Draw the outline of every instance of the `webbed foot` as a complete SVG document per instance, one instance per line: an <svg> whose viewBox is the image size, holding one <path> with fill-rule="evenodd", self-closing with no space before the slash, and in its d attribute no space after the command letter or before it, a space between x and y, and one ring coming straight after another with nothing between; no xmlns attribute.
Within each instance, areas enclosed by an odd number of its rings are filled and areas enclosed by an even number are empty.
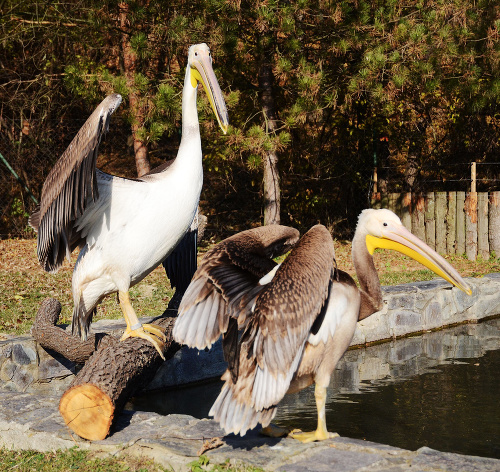
<svg viewBox="0 0 500 472"><path fill-rule="evenodd" d="M322 441L328 439L334 438L340 435L337 433L331 433L327 431L319 430L308 432L303 432L299 429L295 429L288 434L289 437L296 439L304 443L306 443L318 441Z"/></svg>
<svg viewBox="0 0 500 472"><path fill-rule="evenodd" d="M144 324L132 330L128 325L125 331L120 340L122 341L128 338L133 337L138 337L150 342L156 349L164 361L165 359L163 352L165 345L166 337L163 331L160 327L150 324Z"/></svg>

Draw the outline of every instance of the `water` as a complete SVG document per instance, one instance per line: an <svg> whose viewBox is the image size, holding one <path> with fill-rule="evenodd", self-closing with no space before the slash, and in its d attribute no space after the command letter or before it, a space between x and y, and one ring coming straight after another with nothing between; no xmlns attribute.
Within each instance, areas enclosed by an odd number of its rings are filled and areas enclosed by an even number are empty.
<svg viewBox="0 0 500 472"><path fill-rule="evenodd" d="M360 349L348 351L335 370L328 393L326 412L328 429L344 436L372 441L412 450L425 446L443 451L500 458L500 318L473 325L466 325ZM200 418L206 417L220 390L222 382L214 381L199 386L152 394L134 399L132 407L139 410L155 411L161 414L181 413ZM316 412L313 386L296 394L286 396L280 404L274 423L307 431L316 428Z"/></svg>

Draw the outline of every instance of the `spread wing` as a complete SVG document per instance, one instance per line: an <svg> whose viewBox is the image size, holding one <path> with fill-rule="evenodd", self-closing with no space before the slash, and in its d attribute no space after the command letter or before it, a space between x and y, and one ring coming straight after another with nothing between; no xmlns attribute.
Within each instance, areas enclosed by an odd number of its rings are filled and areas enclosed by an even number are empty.
<svg viewBox="0 0 500 472"><path fill-rule="evenodd" d="M98 149L102 136L108 129L110 116L114 112L121 102L121 96L116 93L105 98L88 119L59 159L47 177L43 186L40 205L39 209L31 216L29 222L38 233L37 240L37 252L38 258L43 268L48 271L55 271L75 247L80 239L77 232L73 231L76 220L82 215L89 203L96 201L99 196L96 173L96 162L98 154Z"/></svg>
<svg viewBox="0 0 500 472"><path fill-rule="evenodd" d="M250 300L242 307L240 303L245 295L262 289L258 281L277 265L272 258L285 253L297 242L299 234L297 230L284 226L272 225L244 231L224 240L208 252L203 259L182 299L173 333L174 337L177 341L200 349L211 346L221 335L227 332L230 318L238 319L239 327L244 324L249 310Z"/></svg>

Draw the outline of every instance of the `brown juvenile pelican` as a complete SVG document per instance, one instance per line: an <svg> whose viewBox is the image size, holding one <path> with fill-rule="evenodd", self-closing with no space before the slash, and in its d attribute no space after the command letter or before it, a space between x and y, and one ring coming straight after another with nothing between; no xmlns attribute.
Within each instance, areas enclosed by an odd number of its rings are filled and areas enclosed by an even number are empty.
<svg viewBox="0 0 500 472"><path fill-rule="evenodd" d="M249 231L243 232L221 243L205 256L182 300L173 335L177 341L200 349L213 343L220 334L230 337L231 322L243 330L236 351L228 360L228 369L222 377L225 383L210 412L228 433L244 434L259 423L267 427L274 416L278 404L285 394L298 391L314 383L318 420L317 429L311 433L292 432L291 436L305 442L326 439L335 435L327 431L325 419L326 389L335 366L351 342L357 321L374 313L382 307L382 294L372 255L376 248L394 249L415 259L468 294L472 291L452 266L434 251L404 228L399 218L389 210L368 210L361 212L352 245L353 262L360 284L360 289L348 274L336 268L333 241L327 229L321 225L314 226L300 240L280 266L276 265L257 282L256 278L263 272L255 273L253 261L259 260L258 267L263 268L262 256L273 243L272 237L262 238L262 247L255 245L250 253L245 244L239 244L248 238ZM255 240L267 227L251 230ZM275 230L276 237L283 237L281 231L292 231L284 226ZM254 260L253 253L260 253ZM234 346L234 340L226 343Z"/></svg>
<svg viewBox="0 0 500 472"><path fill-rule="evenodd" d="M142 280L168 256L184 236L194 219L198 204L203 181L201 141L197 109L197 95L198 83L202 83L221 128L226 134L228 126L228 116L223 96L212 68L212 59L207 44L190 46L182 97L182 137L176 160L168 166L137 179L126 179L107 174L95 168L101 137L108 128L110 116L121 103L121 95L113 94L104 99L80 130L47 177L42 190L40 209L31 216L30 223L38 231L37 252L42 268L54 272L78 245L81 249L73 272L72 287L74 304L73 317L73 334L86 338L95 308L105 295L117 292L127 327L122 339L134 336L149 340L162 355L163 331L153 325L141 325L129 299L128 289Z"/></svg>

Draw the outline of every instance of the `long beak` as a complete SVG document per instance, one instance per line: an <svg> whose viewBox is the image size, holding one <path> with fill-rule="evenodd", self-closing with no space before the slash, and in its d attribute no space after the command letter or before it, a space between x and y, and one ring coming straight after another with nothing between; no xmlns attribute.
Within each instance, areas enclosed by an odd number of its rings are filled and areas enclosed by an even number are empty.
<svg viewBox="0 0 500 472"><path fill-rule="evenodd" d="M191 80L193 87L197 87L197 81L201 82L209 99L212 108L216 116L222 130L226 135L228 128L229 120L226 105L218 82L213 70L212 65L211 58L207 51L198 51L196 58L192 61Z"/></svg>
<svg viewBox="0 0 500 472"><path fill-rule="evenodd" d="M366 242L368 250L372 255L376 248L382 248L395 250L412 258L469 295L473 292L467 283L451 265L442 257L421 240L415 236L403 226L393 223L389 223L384 227L382 237L377 237L370 235L366 235Z"/></svg>

